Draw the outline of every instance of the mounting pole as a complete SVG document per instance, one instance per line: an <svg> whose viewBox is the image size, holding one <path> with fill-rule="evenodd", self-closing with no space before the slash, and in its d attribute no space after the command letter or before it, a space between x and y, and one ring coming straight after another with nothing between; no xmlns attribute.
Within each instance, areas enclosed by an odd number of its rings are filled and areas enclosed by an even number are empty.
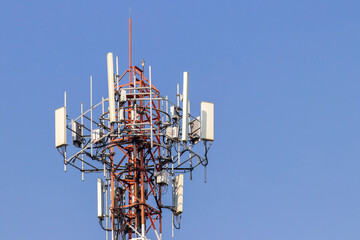
<svg viewBox="0 0 360 240"><path fill-rule="evenodd" d="M92 94L92 76L90 76L90 101L91 117L91 138L90 138L92 142L93 136L92 136L93 134L93 109ZM91 158L93 155L93 145L91 142Z"/></svg>
<svg viewBox="0 0 360 240"><path fill-rule="evenodd" d="M65 147L64 156L64 172L68 171L67 170L66 165L66 153L67 153L66 149L66 145L65 145L64 149ZM65 90L64 93L64 106L66 110L67 100L67 95ZM65 120L66 122L66 119Z"/></svg>
<svg viewBox="0 0 360 240"><path fill-rule="evenodd" d="M83 106L83 102L81 102L81 133L82 137L84 135L83 132L83 128L84 124L83 119L83 113L84 111ZM81 168L82 170L82 181L84 181L84 154L81 154L82 164L81 162L82 168ZM82 149L84 147L84 143L82 141L81 146Z"/></svg>
<svg viewBox="0 0 360 240"><path fill-rule="evenodd" d="M116 73L117 77L119 74L118 61L118 56L116 56Z"/></svg>

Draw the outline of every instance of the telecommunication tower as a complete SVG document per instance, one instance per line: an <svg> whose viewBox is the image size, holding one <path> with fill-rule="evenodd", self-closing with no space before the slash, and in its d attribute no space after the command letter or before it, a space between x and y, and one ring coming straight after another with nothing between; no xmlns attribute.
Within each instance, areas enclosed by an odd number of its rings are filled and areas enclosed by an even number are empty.
<svg viewBox="0 0 360 240"><path fill-rule="evenodd" d="M97 181L97 192L98 216L100 225L106 232L106 239L127 239L146 240L149 232L153 230L157 239L162 240L162 212L169 209L172 213L172 236L174 236L174 227L177 228L183 211L183 199L184 173L189 173L192 179L192 171L198 166L202 165L205 169L205 182L206 178L207 153L214 139L214 103L201 102L201 116L195 117L190 114L190 107L188 91L189 87L189 72L183 72L183 90L181 95L179 85L177 85L176 103L171 102L167 96L163 97L157 88L152 84L151 67L149 67L148 77L145 77L145 63L143 59L141 68L132 65L131 58L131 18L129 18L129 67L121 76L118 71L118 60L116 56L116 72L114 72L113 53L109 52L107 56L108 98L104 98L97 104L92 103L92 77L90 77L90 109L85 111L82 102L80 115L70 120L67 114L66 97L66 91L64 98L64 107L55 110L55 146L63 157L65 172L68 165L78 169L82 174L83 181L85 173L102 173L103 177ZM171 187L171 201L166 203L165 195ZM67 131L72 137L72 145L67 144ZM200 149L200 153L194 150Z"/></svg>

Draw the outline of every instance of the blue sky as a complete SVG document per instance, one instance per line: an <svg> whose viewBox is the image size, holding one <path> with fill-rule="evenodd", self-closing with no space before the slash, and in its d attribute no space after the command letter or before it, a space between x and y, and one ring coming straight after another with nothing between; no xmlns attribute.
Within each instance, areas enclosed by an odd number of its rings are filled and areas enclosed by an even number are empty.
<svg viewBox="0 0 360 240"><path fill-rule="evenodd" d="M89 76L93 74L95 103L107 94L106 75L106 52L112 51L119 56L121 73L128 64L128 18L131 5L133 25L133 63L140 65L142 59L152 66L153 82L162 93L174 97L177 83L182 82L182 71L190 71L190 95L192 112L198 115L201 101L215 102L215 142L209 154L208 183L203 184L203 169L197 169L193 181L186 180L184 213L182 219L182 228L175 233L175 239L265 239L269 240L308 239L359 239L360 207L360 147L360 30L360 1L259 1L105 1L18 1L0 0L0 32L1 122L0 146L1 150L0 239L104 239L104 233L98 225L96 214L96 176L86 175L86 181L82 183L80 173L71 168L64 174L60 156L54 147L54 110L63 105L63 90L68 91L68 111L71 116L78 115L81 100L89 107ZM164 230L164 239L170 239L170 218Z"/></svg>

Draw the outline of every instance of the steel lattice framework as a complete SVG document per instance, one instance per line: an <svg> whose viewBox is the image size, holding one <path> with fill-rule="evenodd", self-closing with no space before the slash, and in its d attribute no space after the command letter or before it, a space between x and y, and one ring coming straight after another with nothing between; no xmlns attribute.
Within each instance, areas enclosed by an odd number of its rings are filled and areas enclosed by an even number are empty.
<svg viewBox="0 0 360 240"><path fill-rule="evenodd" d="M57 145L57 149L63 155L65 171L68 164L81 171L84 180L84 173L103 172L105 181L97 180L105 197L105 211L101 210L101 205L98 214L101 227L107 232L106 239L110 232L112 239L147 239L147 233L153 229L158 240L162 239L162 211L169 208L173 213L173 220L182 213L182 205L180 211L177 205L182 204L182 200L177 204L176 177L185 172L192 172L195 167L202 165L206 167L207 163L208 140L200 138L200 119L194 117L190 114L184 116L180 103L182 97L178 88L176 105L167 98L162 96L157 88L152 84L151 75L151 67L149 67L149 77L145 78L144 61L141 68L131 65L131 17L129 23L129 68L120 76L117 69L113 83L115 104L116 122L111 122L110 110L104 111L109 104L109 97L94 105L91 98L91 107L85 112L81 102L81 115L65 124L67 131L71 133L74 146L67 145L65 136L65 144ZM188 117L191 125L190 132L184 142L180 138L184 133L181 124L185 117ZM163 204L163 196L170 185L172 189L172 204ZM205 144L201 155L193 150L194 146L201 141ZM66 93L65 95L65 116L66 114Z"/></svg>

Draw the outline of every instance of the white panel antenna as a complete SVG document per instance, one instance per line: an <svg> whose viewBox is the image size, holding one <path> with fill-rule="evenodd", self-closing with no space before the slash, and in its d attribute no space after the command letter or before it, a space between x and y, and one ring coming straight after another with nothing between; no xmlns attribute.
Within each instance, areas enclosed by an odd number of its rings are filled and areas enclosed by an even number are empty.
<svg viewBox="0 0 360 240"><path fill-rule="evenodd" d="M127 100L127 95L126 90L122 89L120 91L120 102L126 102Z"/></svg>
<svg viewBox="0 0 360 240"><path fill-rule="evenodd" d="M179 115L177 111L175 106L170 106L170 115L171 119L178 119L179 117Z"/></svg>
<svg viewBox="0 0 360 240"><path fill-rule="evenodd" d="M182 111L183 111L182 130L182 141L187 141L188 139L188 128L189 110L189 105L188 103L189 99L188 95L189 81L189 74L188 72L184 72L183 75L183 107Z"/></svg>
<svg viewBox="0 0 360 240"><path fill-rule="evenodd" d="M103 218L104 213L103 208L104 204L103 189L103 183L102 179L97 179L97 200L98 214L98 218Z"/></svg>
<svg viewBox="0 0 360 240"><path fill-rule="evenodd" d="M66 107L63 107L56 110L55 111L55 146L58 147L64 146L67 145L66 125Z"/></svg>
<svg viewBox="0 0 360 240"><path fill-rule="evenodd" d="M190 138L193 139L199 139L200 137L200 131L201 127L200 125L201 121L200 120L200 116L199 116L189 123L190 127Z"/></svg>
<svg viewBox="0 0 360 240"><path fill-rule="evenodd" d="M164 185L168 185L170 180L170 175L168 171L164 170L160 171L162 172L155 172L154 177L155 175L157 184Z"/></svg>
<svg viewBox="0 0 360 240"><path fill-rule="evenodd" d="M214 141L214 105L213 103L205 102L201 102L201 139L204 140L210 141Z"/></svg>
<svg viewBox="0 0 360 240"><path fill-rule="evenodd" d="M92 142L95 143L104 143L105 141L103 137L104 135L104 133L102 129L96 129L92 130Z"/></svg>
<svg viewBox="0 0 360 240"><path fill-rule="evenodd" d="M82 143L82 125L75 121L72 121L72 137L74 146L80 148Z"/></svg>
<svg viewBox="0 0 360 240"><path fill-rule="evenodd" d="M116 122L115 109L115 103L114 84L114 74L113 57L113 53L111 52L110 51L107 55L107 62L108 80L108 86L109 104L109 119L110 123L112 123Z"/></svg>
<svg viewBox="0 0 360 240"><path fill-rule="evenodd" d="M181 214L183 211L183 197L184 179L184 175L182 174L180 174L174 178L174 189L173 206L175 211L174 214L177 215Z"/></svg>
<svg viewBox="0 0 360 240"><path fill-rule="evenodd" d="M124 108L120 108L118 115L119 120L120 122L125 120L125 109Z"/></svg>
<svg viewBox="0 0 360 240"><path fill-rule="evenodd" d="M131 109L131 119L135 122L137 119L137 112L136 108L137 108L135 104L134 109Z"/></svg>
<svg viewBox="0 0 360 240"><path fill-rule="evenodd" d="M179 136L179 131L177 126L171 127L172 126L168 126L166 129L166 136L172 139L173 140L178 140Z"/></svg>

